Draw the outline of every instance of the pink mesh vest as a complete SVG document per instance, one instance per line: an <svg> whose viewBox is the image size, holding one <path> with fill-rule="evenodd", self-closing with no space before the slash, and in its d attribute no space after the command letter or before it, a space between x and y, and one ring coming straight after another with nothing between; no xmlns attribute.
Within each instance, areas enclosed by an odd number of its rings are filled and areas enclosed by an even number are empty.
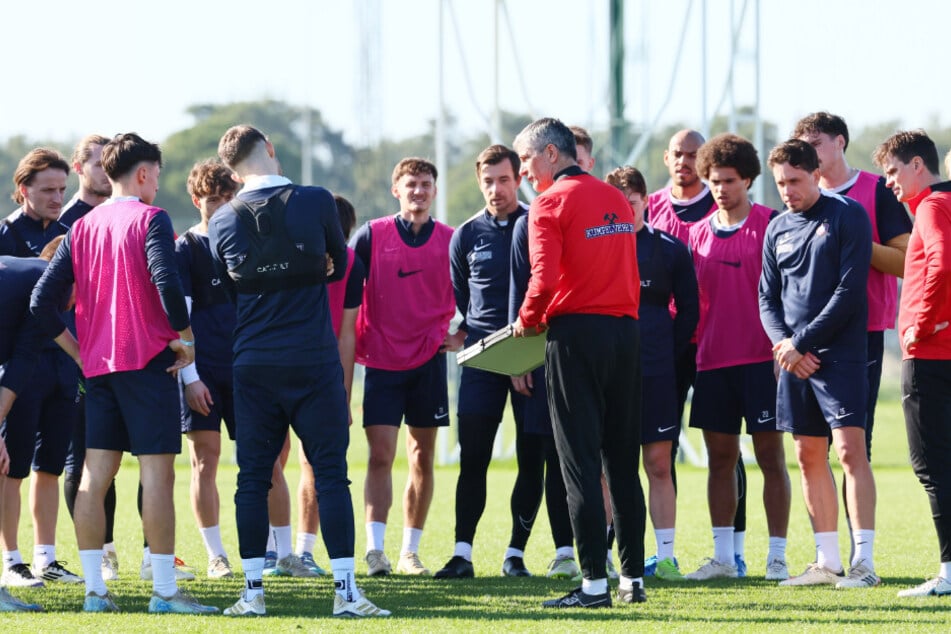
<svg viewBox="0 0 951 634"><path fill-rule="evenodd" d="M346 290L347 285L353 266L355 252L348 246L347 251L348 256L346 272L342 279L327 284L328 301L334 334L339 338L341 325L344 309Z"/></svg>

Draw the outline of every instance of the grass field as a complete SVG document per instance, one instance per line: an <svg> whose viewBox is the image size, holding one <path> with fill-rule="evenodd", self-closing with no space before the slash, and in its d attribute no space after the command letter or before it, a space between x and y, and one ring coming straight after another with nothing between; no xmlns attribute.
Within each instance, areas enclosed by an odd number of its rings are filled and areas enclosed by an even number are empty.
<svg viewBox="0 0 951 634"><path fill-rule="evenodd" d="M540 513L525 561L539 577L511 580L498 574L510 527L508 499L515 473L514 461L497 462L490 470L488 505L480 525L474 552L477 579L451 582L393 576L382 579L358 578L371 600L395 613L391 619L345 624L330 618L332 589L329 580L266 580L268 618L236 621L225 617L149 616L145 611L152 586L138 579L142 535L135 507L137 467L127 458L119 474L117 531L121 578L110 587L124 613L112 615L81 614L83 588L59 585L30 591L15 589L16 596L44 604L47 614L2 615L0 623L26 631L120 631L125 632L308 631L355 628L361 631L484 632L542 631L547 632L614 631L635 627L653 631L885 631L946 632L951 630L951 599L898 600L894 593L937 572L937 547L927 501L908 464L903 422L896 398L880 404L873 461L878 487L876 563L884 584L869 591L839 591L826 587L815 589L780 588L763 580L767 541L762 506L758 500L762 480L756 467L749 467L750 492L747 546L748 579L688 585L647 580L648 603L634 606L616 605L612 610L555 612L543 610L539 602L572 588L571 582L549 580L543 576L553 551L545 513ZM677 556L686 572L713 552L705 500L705 470L682 464L679 469ZM183 455L177 471L176 498L179 555L197 568L200 580L186 584L201 601L224 608L234 602L243 584L237 579L210 582L204 578L205 553L187 501L189 468ZM453 497L457 466L444 466L437 469L437 488L420 556L435 571L453 554ZM814 556L814 546L802 499L791 444L786 444L794 495L787 556L792 572L797 575ZM357 525L357 557L364 552L362 486L366 449L361 428L353 427L350 457ZM232 500L237 467L227 463L219 474L224 538L233 562L238 560ZM80 572L72 524L62 505L58 533L58 556ZM391 559L396 556L402 528L398 497L405 479L405 464L399 463L395 477L397 493L386 546ZM21 523L20 549L28 559L32 550L32 525L26 512ZM287 476L294 486L300 473L292 457ZM654 540L648 523L647 552L653 552ZM317 561L326 567L326 553L318 546ZM365 564L358 562L358 573L365 573ZM847 557L848 545L843 538L842 550ZM699 437L691 435L692 442L699 447Z"/></svg>

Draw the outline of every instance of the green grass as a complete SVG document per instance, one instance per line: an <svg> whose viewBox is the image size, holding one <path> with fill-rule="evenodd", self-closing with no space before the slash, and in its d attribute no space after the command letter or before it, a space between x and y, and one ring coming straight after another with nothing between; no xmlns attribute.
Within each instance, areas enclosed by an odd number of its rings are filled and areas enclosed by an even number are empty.
<svg viewBox="0 0 951 634"><path fill-rule="evenodd" d="M514 461L499 462L490 468L488 505L479 528L474 554L477 578L456 583L397 577L358 580L372 600L395 613L391 619L349 624L330 620L332 590L328 580L267 579L267 618L235 621L224 617L151 616L145 613L151 585L138 579L142 535L135 507L137 466L128 458L120 471L117 532L122 579L110 586L124 612L116 615L82 615L82 587L57 586L30 591L15 589L17 596L44 604L47 613L39 615L2 615L0 623L33 631L143 631L208 632L233 630L278 631L358 628L362 631L444 632L448 630L489 632L542 631L548 632L619 631L623 628L645 628L652 631L918 631L948 632L951 627L951 600L897 600L895 592L937 572L937 546L926 498L908 464L903 422L897 400L881 403L876 431L874 464L878 488L876 563L884 585L869 591L781 588L762 579L767 543L762 505L758 501L762 478L755 466L749 469L750 491L747 548L749 579L689 585L647 580L648 603L590 612L553 613L539 608L540 601L571 589L571 582L547 580L543 574L553 553L546 515L541 512L525 559L529 568L542 576L525 579L507 579L498 575L510 528L508 498L515 475ZM687 571L713 552L705 500L705 470L682 464L679 469L677 556ZM178 554L198 568L199 580L186 585L200 600L223 608L234 601L241 589L241 580L207 581L203 576L205 553L188 504L188 460L180 457L176 486ZM421 559L432 569L440 568L453 552L453 497L457 466L438 467L435 497L421 551ZM792 447L786 444L794 495L787 556L793 573L799 573L814 556L814 546L801 495ZM353 427L350 456L357 524L357 554L364 551L362 484L367 451L361 428ZM233 562L238 561L232 499L237 468L227 463L219 474L224 538ZM405 463L399 462L395 475L396 501L387 538L387 550L393 558L399 545L402 526L399 499L405 477ZM72 525L63 506L58 529L59 556L78 572L78 559ZM29 556L32 546L32 526L27 512L21 522L21 551ZM293 457L287 473L293 487L299 472ZM647 528L646 552L654 551L653 533ZM326 553L318 546L317 561L326 566ZM699 446L699 438L691 432L691 441ZM848 555L843 531L842 551Z"/></svg>

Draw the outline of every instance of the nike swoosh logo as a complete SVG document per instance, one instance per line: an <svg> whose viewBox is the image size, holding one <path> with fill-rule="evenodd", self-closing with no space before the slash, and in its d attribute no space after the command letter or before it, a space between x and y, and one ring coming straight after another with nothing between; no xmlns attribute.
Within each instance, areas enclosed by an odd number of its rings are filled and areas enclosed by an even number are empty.
<svg viewBox="0 0 951 634"><path fill-rule="evenodd" d="M448 417L448 413L444 413L442 414L437 414L434 416L434 420L441 420Z"/></svg>
<svg viewBox="0 0 951 634"><path fill-rule="evenodd" d="M659 427L657 428L659 433L664 433L673 429L676 428L676 425L672 426L663 428Z"/></svg>
<svg viewBox="0 0 951 634"><path fill-rule="evenodd" d="M910 395L912 394L904 394L906 395L902 395L901 400L903 402L912 396Z"/></svg>
<svg viewBox="0 0 951 634"><path fill-rule="evenodd" d="M401 269L399 269L397 274L399 278L405 278L418 273L422 271L422 269L420 269L409 271L404 271Z"/></svg>
<svg viewBox="0 0 951 634"><path fill-rule="evenodd" d="M834 416L835 420L840 420L845 418L854 414L854 412L848 412L850 413L841 414L837 414Z"/></svg>
<svg viewBox="0 0 951 634"><path fill-rule="evenodd" d="M756 422L759 424L762 424L771 421L775 419L775 417L770 417L766 418L758 418Z"/></svg>
<svg viewBox="0 0 951 634"><path fill-rule="evenodd" d="M740 268L741 266L741 261L735 261L719 260L720 263L736 268Z"/></svg>
<svg viewBox="0 0 951 634"><path fill-rule="evenodd" d="M481 243L479 244L478 244L473 247L473 251L480 251L490 247L492 243Z"/></svg>

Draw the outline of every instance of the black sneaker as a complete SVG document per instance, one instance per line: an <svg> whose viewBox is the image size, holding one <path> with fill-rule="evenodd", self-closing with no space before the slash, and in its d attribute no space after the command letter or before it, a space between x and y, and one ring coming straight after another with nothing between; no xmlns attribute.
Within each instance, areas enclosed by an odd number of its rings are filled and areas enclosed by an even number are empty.
<svg viewBox="0 0 951 634"><path fill-rule="evenodd" d="M641 582L634 581L632 589L628 589L618 588L617 600L622 603L639 603L646 602L646 594Z"/></svg>
<svg viewBox="0 0 951 634"><path fill-rule="evenodd" d="M505 559L502 568L502 573L504 576L517 577L528 577L532 576L530 572L526 567L522 558L520 557L512 556Z"/></svg>
<svg viewBox="0 0 951 634"><path fill-rule="evenodd" d="M549 608L598 608L611 607L612 603L610 592L606 592L602 594L592 595L583 592L580 586L562 597L546 601L542 603L542 607Z"/></svg>
<svg viewBox="0 0 951 634"><path fill-rule="evenodd" d="M470 578L474 577L474 571L473 564L461 556L453 556L444 567L435 573L434 578L439 579L464 578Z"/></svg>

